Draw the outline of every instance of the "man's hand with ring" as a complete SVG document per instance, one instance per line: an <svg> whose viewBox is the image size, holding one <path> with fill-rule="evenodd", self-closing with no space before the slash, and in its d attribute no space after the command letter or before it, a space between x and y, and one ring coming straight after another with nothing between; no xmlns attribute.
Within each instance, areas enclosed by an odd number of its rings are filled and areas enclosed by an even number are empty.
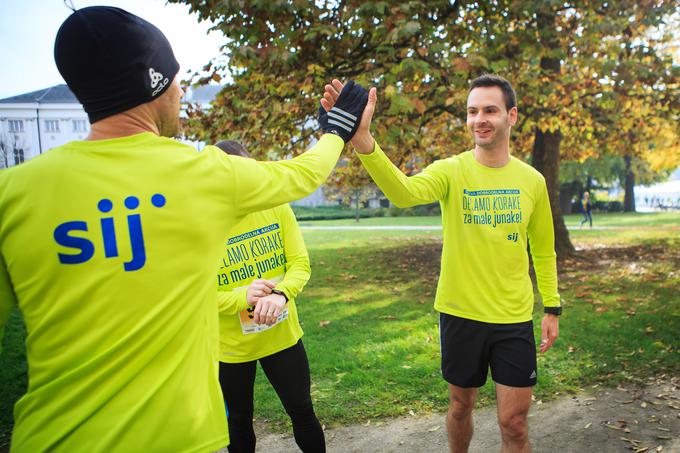
<svg viewBox="0 0 680 453"><path fill-rule="evenodd" d="M252 282L248 288L246 294L247 298L247 302L251 307L255 307L260 297L264 297L271 294L271 290L277 285L275 283L267 280L261 279L257 279Z"/></svg>
<svg viewBox="0 0 680 453"><path fill-rule="evenodd" d="M284 296L276 294L271 294L267 296L259 298L257 304L253 313L254 317L253 319L256 324L260 324L273 325L285 306L286 300Z"/></svg>

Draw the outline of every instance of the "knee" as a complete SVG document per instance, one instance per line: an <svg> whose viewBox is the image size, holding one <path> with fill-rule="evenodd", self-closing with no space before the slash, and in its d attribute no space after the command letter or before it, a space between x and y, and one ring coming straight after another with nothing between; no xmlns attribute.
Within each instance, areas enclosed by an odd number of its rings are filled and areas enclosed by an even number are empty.
<svg viewBox="0 0 680 453"><path fill-rule="evenodd" d="M302 401L297 404L293 405L289 405L285 407L286 411L290 417L293 422L298 422L303 423L308 422L312 420L316 420L316 416L314 410L311 400L307 401Z"/></svg>
<svg viewBox="0 0 680 453"><path fill-rule="evenodd" d="M528 426L527 419L525 414L511 414L507 415L499 416L499 424L503 437L514 439L522 439L528 436Z"/></svg>
<svg viewBox="0 0 680 453"><path fill-rule="evenodd" d="M474 407L474 402L471 403L469 402L457 400L451 400L449 410L449 415L455 419L465 419L471 415Z"/></svg>

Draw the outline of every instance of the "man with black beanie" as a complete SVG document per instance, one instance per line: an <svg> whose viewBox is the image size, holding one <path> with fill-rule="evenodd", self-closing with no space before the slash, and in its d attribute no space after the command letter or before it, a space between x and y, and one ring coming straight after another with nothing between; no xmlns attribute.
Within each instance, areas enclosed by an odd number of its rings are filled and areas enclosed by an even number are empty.
<svg viewBox="0 0 680 453"><path fill-rule="evenodd" d="M55 42L55 59L62 76L83 105L93 126L87 140L68 143L0 174L0 331L15 304L25 320L29 384L27 393L16 403L11 452L128 452L132 451L185 452L214 451L228 444L226 415L218 380L218 314L214 275L225 233L245 214L277 206L312 193L325 179L356 129L367 100L366 90L349 82L335 105L342 127L330 123L326 114L320 118L324 134L315 147L295 159L279 162L261 162L229 156L209 145L201 152L169 138L177 132L181 92L176 77L179 66L165 37L155 26L119 8L93 7L77 10L62 24Z"/></svg>

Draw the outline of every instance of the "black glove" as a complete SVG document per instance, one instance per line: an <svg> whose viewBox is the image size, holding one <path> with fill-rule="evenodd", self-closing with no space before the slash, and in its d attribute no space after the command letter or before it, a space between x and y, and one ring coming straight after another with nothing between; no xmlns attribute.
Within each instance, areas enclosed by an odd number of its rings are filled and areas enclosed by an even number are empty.
<svg viewBox="0 0 680 453"><path fill-rule="evenodd" d="M362 87L353 81L349 81L343 88L335 104L328 113L323 107L319 107L318 120L324 132L338 135L347 143L354 135L358 129L362 114L368 102L368 92Z"/></svg>

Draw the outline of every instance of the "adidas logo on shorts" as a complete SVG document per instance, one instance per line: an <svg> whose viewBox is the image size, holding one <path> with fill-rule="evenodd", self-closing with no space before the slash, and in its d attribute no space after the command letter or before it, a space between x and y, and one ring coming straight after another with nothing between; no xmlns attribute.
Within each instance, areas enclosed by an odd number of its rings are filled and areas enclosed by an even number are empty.
<svg viewBox="0 0 680 453"><path fill-rule="evenodd" d="M354 115L334 106L327 114L329 118L328 123L342 128L351 133L355 126L358 118Z"/></svg>
<svg viewBox="0 0 680 453"><path fill-rule="evenodd" d="M529 379L533 379L537 377L537 374L535 370L534 369L529 377Z"/></svg>

